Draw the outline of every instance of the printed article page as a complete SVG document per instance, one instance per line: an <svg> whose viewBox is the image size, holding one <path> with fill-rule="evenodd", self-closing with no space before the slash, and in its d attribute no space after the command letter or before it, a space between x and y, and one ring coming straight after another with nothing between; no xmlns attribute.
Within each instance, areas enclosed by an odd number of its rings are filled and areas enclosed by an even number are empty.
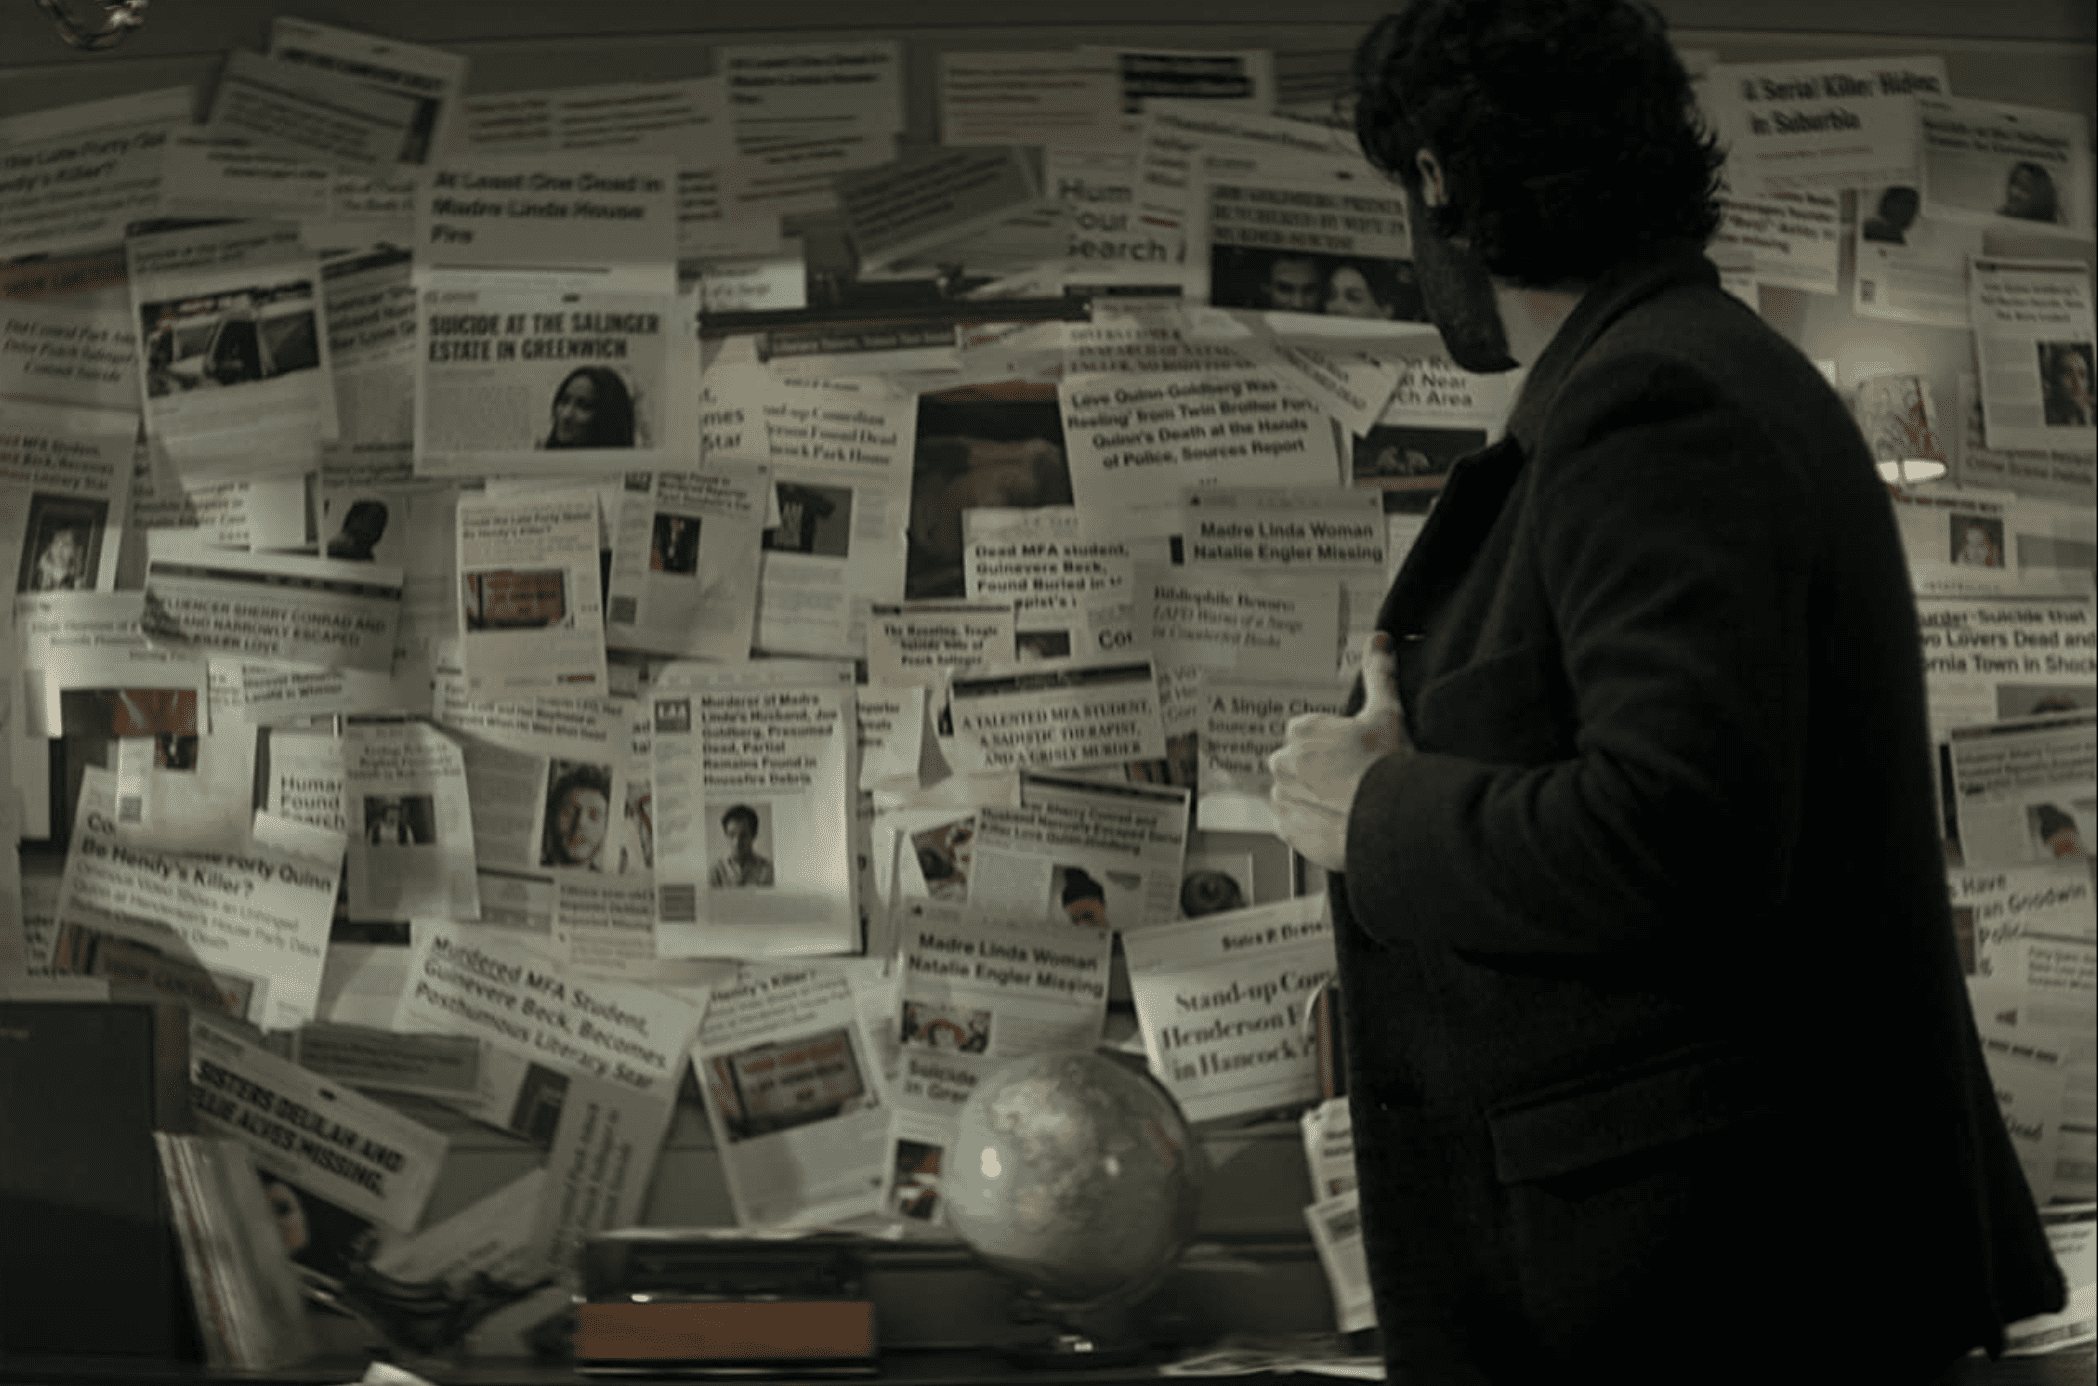
<svg viewBox="0 0 2098 1386"><path fill-rule="evenodd" d="M1129 934L1177 918L1182 859L1187 842L1189 790L1166 785L1116 783L1023 771L1017 807L987 803L979 806L966 883L971 914L1015 926L1074 925Z"/></svg>
<svg viewBox="0 0 2098 1386"><path fill-rule="evenodd" d="M1065 435L1070 451L1072 493L1077 505L1099 524L1130 523L1143 509L1177 506L1190 486L1333 486L1343 473L1333 426L1310 400L1278 382L1266 370L1249 368L1243 371L1210 371L1191 378L1181 374L1066 378L1060 387Z"/></svg>
<svg viewBox="0 0 2098 1386"><path fill-rule="evenodd" d="M1137 647L1129 610L1136 561L1169 562L1171 537L1102 538L1092 533L1086 517L1074 507L1046 507L1028 510L987 507L969 510L964 515L966 590L971 602L1011 602L1015 615L1015 655L1018 660L1124 653Z"/></svg>
<svg viewBox="0 0 2098 1386"><path fill-rule="evenodd" d="M137 360L128 314L121 307L62 301L50 302L0 300L0 400L12 415L16 402L33 402L126 414L134 428L140 399Z"/></svg>
<svg viewBox="0 0 2098 1386"><path fill-rule="evenodd" d="M161 998L200 1003L269 1030L292 1029L314 1017L341 868L340 858L321 851L302 856L251 842L238 853L189 855L133 846L117 834L115 776L91 767L86 775L57 909L56 969L144 983ZM186 967L164 969L166 987L152 985L157 968L119 945L106 960L99 956L111 942L136 944Z"/></svg>
<svg viewBox="0 0 2098 1386"><path fill-rule="evenodd" d="M115 589L130 490L136 414L0 400L0 524L0 572L14 572L16 593L109 592Z"/></svg>
<svg viewBox="0 0 2098 1386"><path fill-rule="evenodd" d="M1087 1050L1097 1043L1104 1018L1113 932L1088 922L1036 922L1024 929L985 918L981 912L950 904L913 901L902 924L900 1041L905 1052L940 1051L1008 1059L1057 1050Z"/></svg>
<svg viewBox="0 0 2098 1386"><path fill-rule="evenodd" d="M306 19L279 16L272 20L268 56L285 64L359 79L368 90L405 97L412 103L412 111L394 158L409 170L427 163L434 152L446 148L468 78L468 59L436 48L346 30Z"/></svg>
<svg viewBox="0 0 2098 1386"><path fill-rule="evenodd" d="M566 977L546 950L544 939L457 922L417 919L408 964L409 978L390 1028L400 1032L470 1036L528 1069L523 1087L509 1093L495 1087L510 1065L490 1062L472 1114L489 1113L508 1100L521 1109L546 1100L548 1088L561 1090L572 1077L602 1080L668 1109L674 1102L686 1047L700 1020L700 1007L662 990L607 979ZM509 1107L493 1123L515 1127Z"/></svg>
<svg viewBox="0 0 2098 1386"><path fill-rule="evenodd" d="M745 657L751 647L771 474L765 467L715 463L702 470L627 473L617 514L604 517L614 528L606 626L610 645L681 658L729 661Z"/></svg>
<svg viewBox="0 0 2098 1386"><path fill-rule="evenodd" d="M1704 82L1702 101L1729 153L1727 179L1737 194L1753 196L1766 191L1897 183L1920 187L1924 170L1918 101L1949 94L1944 58L1932 55L1712 65Z"/></svg>
<svg viewBox="0 0 2098 1386"><path fill-rule="evenodd" d="M255 141L272 150L323 161L348 171L380 176L393 170L418 113L414 99L375 88L343 73L236 49L230 54L215 93L210 130L216 135Z"/></svg>
<svg viewBox="0 0 2098 1386"><path fill-rule="evenodd" d="M1197 826L1204 831L1276 833L1278 829L1269 796L1272 785L1267 758L1283 746L1288 723L1298 716L1315 713L1342 715L1349 694L1329 679L1317 678L1290 683L1246 679L1224 672L1204 670L1197 689L1203 716L1198 731Z"/></svg>
<svg viewBox="0 0 2098 1386"><path fill-rule="evenodd" d="M1331 927L1323 894L1201 917L1123 937L1140 1028L1152 1068L1194 1122L1244 1114L1318 1098L1316 1056L1304 1023L1305 1009L1333 972Z"/></svg>
<svg viewBox="0 0 2098 1386"><path fill-rule="evenodd" d="M149 636L207 652L222 652L254 659L385 674L391 670L402 592L402 574L399 568L282 553L241 553L218 549L183 531L154 531L149 535L144 624Z"/></svg>
<svg viewBox="0 0 2098 1386"><path fill-rule="evenodd" d="M2086 852L2083 844L2098 822L2098 714L2088 710L2006 720L1984 725L1955 728L1950 733L1951 792L1955 800L1962 861L1969 866L2015 866Z"/></svg>
<svg viewBox="0 0 2098 1386"><path fill-rule="evenodd" d="M447 1137L374 1099L336 1085L263 1047L252 1037L193 1012L190 1026L192 1109L204 1130L237 1139L251 1151L267 1185L280 1180L365 1223L405 1231L418 1226L446 1159Z"/></svg>
<svg viewBox="0 0 2098 1386"><path fill-rule="evenodd" d="M1961 373L1957 387L1957 418L1950 430L1958 442L1953 451L1953 477L1965 486L2008 489L2028 498L2060 504L2068 512L2093 513L2083 502L2098 491L2098 454L1994 448L1986 444L1984 412L1977 378L1970 372Z"/></svg>
<svg viewBox="0 0 2098 1386"><path fill-rule="evenodd" d="M2098 985L2093 965L2098 959L2098 914L2090 873L2073 854L2064 854L2037 865L1956 868L1949 873L1948 887L1963 967L1969 976L2063 996L2079 995L2088 1006ZM2077 824L2077 841L2090 827ZM2062 827L2052 823L2061 842Z"/></svg>
<svg viewBox="0 0 2098 1386"><path fill-rule="evenodd" d="M324 259L321 268L340 442L370 446L413 445L418 326L417 299L412 280L413 252L403 247L383 243L351 254Z"/></svg>
<svg viewBox="0 0 2098 1386"><path fill-rule="evenodd" d="M855 971L838 963L746 964L734 978L713 988L691 1056L739 1227L829 1224L878 1211L890 1122L882 1059L862 1019Z"/></svg>
<svg viewBox="0 0 2098 1386"><path fill-rule="evenodd" d="M163 157L168 138L188 119L189 92L183 89L181 113L101 130L59 132L0 141L0 261L115 245L129 224L156 216L161 205Z"/></svg>
<svg viewBox="0 0 2098 1386"><path fill-rule="evenodd" d="M12 741L25 836L47 838L54 830L48 739L61 739L67 762L56 826L60 835L73 820L79 782L76 766L92 763L114 771L117 748L130 738L152 738L160 761L177 770L194 766L209 721L210 675L208 662L185 651L151 646L141 626L143 607L140 593L65 593L17 596L13 615L21 652L20 694L7 731Z"/></svg>
<svg viewBox="0 0 2098 1386"><path fill-rule="evenodd" d="M1162 759L1167 754L1157 679L1150 659L1110 662L1055 659L1002 672L954 678L949 688L959 769L970 771L1055 768Z"/></svg>
<svg viewBox="0 0 2098 1386"><path fill-rule="evenodd" d="M2092 272L2086 263L1977 258L1970 261L1969 292L1987 444L1993 448L2091 453L2098 448L2098 406L2093 403L2094 316L2091 301Z"/></svg>
<svg viewBox="0 0 2098 1386"><path fill-rule="evenodd" d="M400 722L351 723L343 732L343 815L350 829L346 878L350 918L359 921L397 922L424 915L469 919L481 917L465 761L457 744L426 723Z"/></svg>
<svg viewBox="0 0 2098 1386"><path fill-rule="evenodd" d="M965 1051L941 1048L938 1052L906 1044L890 1088L891 1102L887 1152L882 1161L883 1180L878 1205L889 1217L900 1220L906 1236L926 1233L947 1225L940 1176L959 1140L962 1110L982 1080L1007 1061Z"/></svg>
<svg viewBox="0 0 2098 1386"><path fill-rule="evenodd" d="M899 530L918 527L917 485L911 471L918 412L916 399L891 393L885 382L872 378L825 378L784 376L757 395L761 435L773 472L776 522L767 521L757 613L756 647L769 653L853 658L862 654L864 635L856 617L855 600L892 600L907 594L906 548ZM715 383L717 392L737 387L733 374Z"/></svg>
<svg viewBox="0 0 2098 1386"><path fill-rule="evenodd" d="M287 456L312 455L314 442L338 434L328 332L320 262L302 243L296 222L227 222L131 237L125 241L139 356L146 432L159 439L180 472L219 477L265 473Z"/></svg>
<svg viewBox="0 0 2098 1386"><path fill-rule="evenodd" d="M1933 213L1954 218L2038 222L2088 234L2092 231L2092 178L2086 120L2075 113L1953 96L1918 98L1929 206Z"/></svg>
<svg viewBox="0 0 2098 1386"><path fill-rule="evenodd" d="M599 152L499 155L455 150L434 156L415 186L415 244L426 252L418 259L418 272L436 278L462 271L571 276L608 295L671 295L675 293L677 175L675 162L662 156L607 156Z"/></svg>
<svg viewBox="0 0 2098 1386"><path fill-rule="evenodd" d="M2017 593L1995 598L1918 596L1930 723L1934 740L1942 742L1952 727L2098 706L2098 652L2094 652L2093 604L2089 595Z"/></svg>
<svg viewBox="0 0 2098 1386"><path fill-rule="evenodd" d="M443 287L424 291L417 320L415 456L419 474L468 477L493 472L615 475L669 465L672 335L680 331L676 297L667 294L519 291L496 288Z"/></svg>
<svg viewBox="0 0 2098 1386"><path fill-rule="evenodd" d="M824 661L768 660L734 665L674 664L658 672L651 691L654 723L651 756L659 952L666 957L768 957L857 951L860 941L852 842L857 777L851 665Z"/></svg>
<svg viewBox="0 0 2098 1386"><path fill-rule="evenodd" d="M516 496L462 496L457 508L458 631L470 692L491 700L527 692L592 693L606 687L606 664L599 562L599 501L595 489L535 489Z"/></svg>

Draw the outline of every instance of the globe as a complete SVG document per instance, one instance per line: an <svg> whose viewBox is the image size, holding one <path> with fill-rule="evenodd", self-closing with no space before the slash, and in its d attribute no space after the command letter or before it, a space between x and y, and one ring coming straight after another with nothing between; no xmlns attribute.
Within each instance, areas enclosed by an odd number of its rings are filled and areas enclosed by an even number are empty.
<svg viewBox="0 0 2098 1386"><path fill-rule="evenodd" d="M942 1178L949 1225L986 1267L1023 1287L1051 1320L1071 1330L1067 1337L1099 1331L1163 1280L1194 1231L1202 1173L1201 1153L1173 1099L1155 1082L1096 1052L1061 1052L1012 1061L988 1074L964 1106L950 1169ZM1090 1342L1073 1350L1095 1351Z"/></svg>

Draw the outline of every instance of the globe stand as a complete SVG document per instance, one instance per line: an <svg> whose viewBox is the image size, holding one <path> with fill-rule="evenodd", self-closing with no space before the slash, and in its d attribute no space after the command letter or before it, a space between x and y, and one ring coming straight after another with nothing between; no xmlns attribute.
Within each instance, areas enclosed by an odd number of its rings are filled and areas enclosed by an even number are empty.
<svg viewBox="0 0 2098 1386"><path fill-rule="evenodd" d="M1130 1301L1121 1299L1087 1305L1056 1303L1031 1290L1016 1294L1012 1316L1032 1322L1036 1331L1024 1338L1002 1344L1000 1354L1014 1366L1055 1370L1128 1367L1149 1356L1152 1344Z"/></svg>

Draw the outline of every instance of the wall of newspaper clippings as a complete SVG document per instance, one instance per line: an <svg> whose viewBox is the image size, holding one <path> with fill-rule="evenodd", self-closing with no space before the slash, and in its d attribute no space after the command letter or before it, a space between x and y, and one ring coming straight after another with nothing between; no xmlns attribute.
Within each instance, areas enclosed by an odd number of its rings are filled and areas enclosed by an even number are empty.
<svg viewBox="0 0 2098 1386"><path fill-rule="evenodd" d="M1322 1102L1307 1010L1333 965L1324 898L1273 831L1265 763L1291 717L1342 705L1379 602L1456 459L1499 437L1518 382L1459 370L1423 318L1405 209L1332 117L1373 3L1075 3L1011 29L964 5L788 0L762 7L370 4L316 15L171 0L109 60L64 50L33 5L0 6L0 565L18 594L0 657L0 829L22 845L0 874L0 997L164 998L191 1007L194 1104L206 1129L247 1144L276 1204L300 1210L302 1271L337 1278L358 1263L446 1295L483 1273L515 1291L469 1346L509 1354L566 1301L580 1238L614 1225L851 1225L964 1263L939 1206L939 1170L966 1095L1004 1059L1095 1045L1154 1075L1196 1121L1212 1168L1194 1255L1164 1293L1201 1328L1349 1332L1370 1326L1346 1103ZM2088 1341L2098 1125L2093 1112L2094 591L2092 26L2076 7L1925 4L1663 0L1708 118L1733 144L1725 222L1709 250L1729 285L1820 364L1876 444L1945 461L1943 480L1889 488L1919 598L1961 948L2018 1152L2084 1288L2069 1314L2013 1332L2014 1349ZM883 1326L885 1341L964 1342L1003 1307L984 1294L927 1295Z"/></svg>

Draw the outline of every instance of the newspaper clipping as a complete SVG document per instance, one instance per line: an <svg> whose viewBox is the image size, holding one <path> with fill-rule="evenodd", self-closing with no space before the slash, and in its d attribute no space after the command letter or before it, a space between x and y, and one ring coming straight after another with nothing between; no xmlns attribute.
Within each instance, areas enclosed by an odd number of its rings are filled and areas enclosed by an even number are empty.
<svg viewBox="0 0 2098 1386"><path fill-rule="evenodd" d="M980 913L951 905L914 901L902 926L902 976L899 1036L905 1055L933 1051L1010 1059L1053 1050L1090 1048L1098 1041L1105 1012L1113 933L1086 923L1037 923L1023 930L985 919Z"/></svg>
<svg viewBox="0 0 2098 1386"><path fill-rule="evenodd" d="M1991 448L2091 453L2098 448L2098 396L2094 396L2094 318L2091 300L2092 273L2085 263L1978 258L1970 261L1969 290L1987 442Z"/></svg>
<svg viewBox="0 0 2098 1386"><path fill-rule="evenodd" d="M912 468L919 412L915 398L894 394L880 378L819 378L790 376L756 392L766 456L772 461L777 522L766 529L756 632L757 647L770 653L855 658L864 653L864 637L856 618L855 599L893 600L907 591L905 529L930 532L930 516L920 516ZM726 376L714 386L726 398L727 392L736 388L733 376Z"/></svg>
<svg viewBox="0 0 2098 1386"><path fill-rule="evenodd" d="M1072 498L1099 525L1141 509L1177 506L1188 488L1196 486L1332 486L1341 479L1342 465L1334 428L1319 408L1257 367L1242 370L1152 375L1117 374L1065 379L1060 389L1064 433L1069 451Z"/></svg>
<svg viewBox="0 0 2098 1386"><path fill-rule="evenodd" d="M669 464L666 436L672 402L670 383L671 335L679 330L674 296L645 294L516 292L490 288L432 288L424 293L419 313L415 426L416 468L422 474L471 476L489 471L620 474Z"/></svg>
<svg viewBox="0 0 2098 1386"><path fill-rule="evenodd" d="M667 992L631 983L567 975L545 950L543 939L442 920L417 920L405 987L391 1028L399 1032L467 1035L530 1066L531 1076L514 1098L521 1105L546 1101L545 1088L561 1089L570 1076L599 1079L668 1107L674 1102L686 1046L700 1021L700 1008ZM499 1097L484 1081L481 1106ZM517 1125L499 1116L496 1124ZM504 1066L490 1065L491 1077Z"/></svg>
<svg viewBox="0 0 2098 1386"><path fill-rule="evenodd" d="M129 489L136 420L135 414L7 401L0 427L0 565L0 572L16 573L15 593L108 592L115 588Z"/></svg>
<svg viewBox="0 0 2098 1386"><path fill-rule="evenodd" d="M1040 769L1162 759L1166 753L1157 682L1151 660L1085 661L1075 659L1047 661L1012 672L988 673L953 679L949 689L959 768L966 770Z"/></svg>
<svg viewBox="0 0 2098 1386"><path fill-rule="evenodd" d="M1730 154L1725 175L1737 195L1755 197L1768 190L1822 189L1900 182L1919 187L1924 170L1917 114L1918 98L1946 96L1950 90L1942 56L1921 56L1713 65L1705 83L1705 103Z"/></svg>
<svg viewBox="0 0 2098 1386"><path fill-rule="evenodd" d="M464 759L457 745L435 728L420 722L353 723L344 732L342 748L345 775L343 815L350 829L347 881L350 918L391 923L423 915L476 920L481 912L476 879L472 824Z"/></svg>
<svg viewBox="0 0 2098 1386"><path fill-rule="evenodd" d="M360 253L330 258L322 264L323 295L327 316L340 441L368 445L412 445L414 438L414 399L416 384L417 300L411 277L412 253L406 248L387 244Z"/></svg>
<svg viewBox="0 0 2098 1386"><path fill-rule="evenodd" d="M1964 972L1971 976L2063 995L2083 994L2087 1000L2098 980L2093 971L2094 953L2098 953L2098 917L2094 917L2093 888L2089 871L2070 856L2039 865L1957 869L1948 881Z"/></svg>
<svg viewBox="0 0 2098 1386"><path fill-rule="evenodd" d="M978 807L967 880L970 915L1012 926L1073 926L1130 933L1177 918L1182 862L1188 828L1188 789L1164 785L1117 783L1022 772L1019 806L987 804Z"/></svg>
<svg viewBox="0 0 2098 1386"><path fill-rule="evenodd" d="M224 222L127 238L131 303L136 317L145 423L181 471L220 478L275 469L286 456L312 455L315 438L333 439L338 431L320 263L301 243L296 222Z"/></svg>
<svg viewBox="0 0 2098 1386"><path fill-rule="evenodd" d="M1279 832L1269 797L1272 780L1267 767L1268 757L1283 746L1287 724L1297 716L1314 713L1341 714L1348 694L1325 677L1286 683L1247 679L1227 673L1205 670L1198 685L1203 714L1197 741L1200 758L1196 823L1202 831Z"/></svg>
<svg viewBox="0 0 2098 1386"><path fill-rule="evenodd" d="M807 963L794 966L750 965L712 990L691 1056L739 1225L749 1227L828 1223L878 1211L890 1122L880 1052L865 1028L856 999L857 977L848 965Z"/></svg>
<svg viewBox="0 0 2098 1386"><path fill-rule="evenodd" d="M604 295L673 295L676 290L676 163L665 157L579 152L503 156L459 152L434 158L417 184L415 215L419 268L430 272L497 271L580 274ZM548 334L553 340L567 340L566 330Z"/></svg>
<svg viewBox="0 0 2098 1386"><path fill-rule="evenodd" d="M1170 558L1169 540L1164 536L1123 539L1100 538L1087 530L1086 518L1074 507L1047 507L1031 510L979 508L964 513L967 594L972 601L1010 603L1015 613L1015 657L1021 661L1073 655L1107 656L1136 648L1129 610L1134 563L1139 557L1163 563Z"/></svg>
<svg viewBox="0 0 2098 1386"><path fill-rule="evenodd" d="M1951 727L2098 706L2098 654L2094 654L2092 601L2088 596L2056 594L1987 598L1922 596L1917 599L1933 740L1944 741Z"/></svg>
<svg viewBox="0 0 2098 1386"><path fill-rule="evenodd" d="M86 774L58 907L58 970L123 977L123 969L98 969L95 961L101 939L129 940L209 975L199 995L184 996L268 1030L291 1030L314 1017L340 871L340 858L296 855L252 842L235 854L186 854L136 847L117 833L115 776L91 767Z"/></svg>
<svg viewBox="0 0 2098 1386"><path fill-rule="evenodd" d="M115 307L91 307L62 302L7 301L0 309L0 399L9 402L29 400L88 409L122 411L135 427L139 399L136 356L127 312Z"/></svg>
<svg viewBox="0 0 2098 1386"><path fill-rule="evenodd" d="M605 643L600 589L598 492L578 487L510 496L462 496L457 508L458 630L469 688L475 697L490 700L541 690L575 695L601 691L606 685Z"/></svg>
<svg viewBox="0 0 2098 1386"><path fill-rule="evenodd" d="M888 1153L882 1162L883 1178L878 1204L887 1215L901 1221L907 1233L946 1225L941 1176L958 1140L961 1111L982 1080L1006 1061L979 1054L942 1048L938 1053L906 1044L892 1085Z"/></svg>
<svg viewBox="0 0 2098 1386"><path fill-rule="evenodd" d="M1304 1032L1304 1009L1332 974L1333 954L1325 897L1318 894L1126 934L1123 941L1142 1035L1152 1068L1194 1122L1239 1115L1318 1098L1316 1055Z"/></svg>
<svg viewBox="0 0 2098 1386"><path fill-rule="evenodd" d="M757 957L847 953L860 947L852 811L857 786L851 665L825 661L769 660L731 665L674 664L658 673L651 690L654 723L651 756L659 952L666 957Z"/></svg>
<svg viewBox="0 0 2098 1386"><path fill-rule="evenodd" d="M154 217L160 207L164 148L175 124L155 122L114 129L63 133L0 147L0 260L115 244L130 223Z"/></svg>
<svg viewBox="0 0 2098 1386"><path fill-rule="evenodd" d="M2044 223L2088 235L2092 229L2092 184L2085 118L2075 113L1947 96L1918 98L1931 212L1946 216Z"/></svg>
<svg viewBox="0 0 2098 1386"><path fill-rule="evenodd" d="M279 553L239 553L210 547L184 531L154 531L149 535L144 626L151 637L255 659L386 674L391 671L402 589L401 570L393 567Z"/></svg>
<svg viewBox="0 0 2098 1386"><path fill-rule="evenodd" d="M1968 866L2014 866L2089 856L2088 844L2098 824L2098 714L2085 710L1954 728L1950 734L1951 790L1955 801L1962 861Z"/></svg>
<svg viewBox="0 0 2098 1386"><path fill-rule="evenodd" d="M369 90L407 97L413 107L394 158L409 169L426 163L434 152L445 148L467 78L467 59L439 49L344 30L310 20L280 16L273 20L268 56L282 62L359 79Z"/></svg>
<svg viewBox="0 0 2098 1386"><path fill-rule="evenodd" d="M1985 252L1984 229L1979 225L1921 213L1919 189L1905 183L1861 190L1856 245L1857 265L1852 298L1852 310L1862 317L1962 329L1970 327L1968 260Z"/></svg>
<svg viewBox="0 0 2098 1386"><path fill-rule="evenodd" d="M341 1086L267 1050L261 1044L199 1013L192 1014L190 1031L191 1108L206 1130L237 1139L251 1150L267 1184L281 1179L361 1218L405 1232L418 1226L448 1151L447 1137L378 1101Z"/></svg>
<svg viewBox="0 0 2098 1386"><path fill-rule="evenodd" d="M616 515L605 516L614 527L606 626L611 646L691 659L740 660L751 650L761 548L771 481L768 469L717 462L702 470L629 473Z"/></svg>

